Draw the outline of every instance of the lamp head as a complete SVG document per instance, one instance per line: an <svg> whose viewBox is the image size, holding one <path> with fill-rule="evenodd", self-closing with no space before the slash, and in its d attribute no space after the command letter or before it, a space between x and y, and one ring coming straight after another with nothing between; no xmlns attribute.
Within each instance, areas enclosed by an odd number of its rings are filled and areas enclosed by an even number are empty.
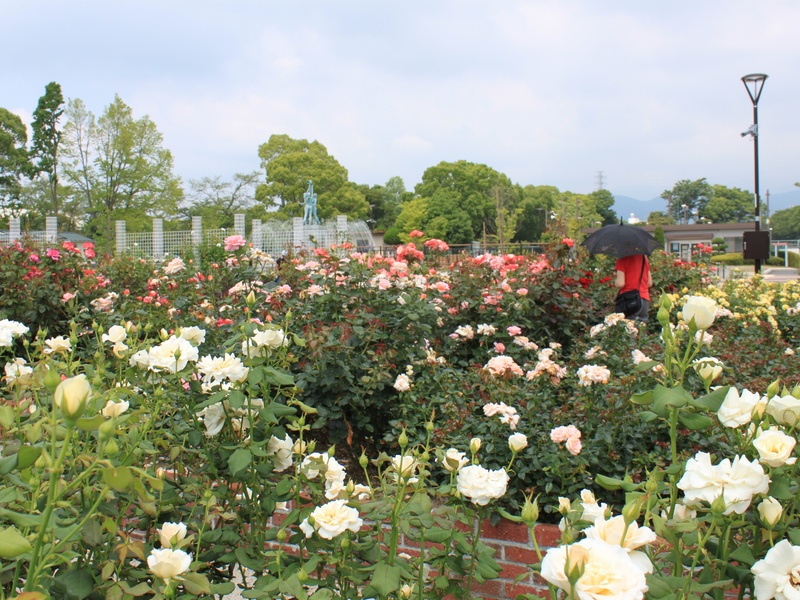
<svg viewBox="0 0 800 600"><path fill-rule="evenodd" d="M754 106L757 105L762 91L764 83L768 76L766 74L754 73L742 77L742 80L746 88Z"/></svg>

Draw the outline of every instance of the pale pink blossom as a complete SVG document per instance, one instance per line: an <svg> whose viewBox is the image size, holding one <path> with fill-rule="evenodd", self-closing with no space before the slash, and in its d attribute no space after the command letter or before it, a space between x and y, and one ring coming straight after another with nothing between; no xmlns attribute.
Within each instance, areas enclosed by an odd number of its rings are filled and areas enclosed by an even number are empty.
<svg viewBox="0 0 800 600"><path fill-rule="evenodd" d="M224 250L227 252L235 251L247 244L246 239L242 236L238 234L229 236L224 239Z"/></svg>
<svg viewBox="0 0 800 600"><path fill-rule="evenodd" d="M529 293L527 288L522 287L524 288L520 288L517 290L517 294L521 296L525 296Z"/></svg>
<svg viewBox="0 0 800 600"><path fill-rule="evenodd" d="M576 456L581 452L582 448L582 444L580 438L572 437L567 440L565 446L572 456Z"/></svg>
<svg viewBox="0 0 800 600"><path fill-rule="evenodd" d="M508 326L507 329L508 334L513 337L521 334L521 328L517 326Z"/></svg>
<svg viewBox="0 0 800 600"><path fill-rule="evenodd" d="M485 366L484 369L494 376L502 376L508 374L523 376L524 374L522 369L510 356L500 355L491 358Z"/></svg>

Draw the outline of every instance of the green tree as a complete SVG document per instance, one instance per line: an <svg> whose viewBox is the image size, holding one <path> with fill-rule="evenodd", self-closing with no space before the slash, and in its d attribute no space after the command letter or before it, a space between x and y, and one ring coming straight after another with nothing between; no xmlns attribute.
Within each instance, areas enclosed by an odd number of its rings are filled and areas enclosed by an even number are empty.
<svg viewBox="0 0 800 600"><path fill-rule="evenodd" d="M333 156L329 155L325 146L316 141L296 140L284 134L272 134L268 141L260 146L258 153L266 173L266 180L256 189L256 199L269 210L277 207L277 213L282 219L303 215L303 196L309 181L313 181L315 191L318 195L318 210L320 218L334 216L334 209L354 218L365 218L363 194L354 194L351 188L341 190L348 182L348 172ZM346 205L349 200L355 201L354 207Z"/></svg>
<svg viewBox="0 0 800 600"><path fill-rule="evenodd" d="M350 219L365 220L369 218L370 211L370 207L363 193L359 190L357 185L351 182L346 182L336 190L326 195L325 202L318 205L319 217L322 219L333 219L340 215L345 215Z"/></svg>
<svg viewBox="0 0 800 600"><path fill-rule="evenodd" d="M699 215L714 223L741 222L754 219L754 198L752 194L739 188L729 188L722 185L714 184L712 197Z"/></svg>
<svg viewBox="0 0 800 600"><path fill-rule="evenodd" d="M20 196L22 189L22 178L31 168L26 146L27 142L27 132L24 124L20 118L5 108L0 107L0 207L7 208L15 210L19 208Z"/></svg>
<svg viewBox="0 0 800 600"><path fill-rule="evenodd" d="M602 225L607 225L616 223L618 218L616 213L612 208L615 202L614 197L609 190L601 189L589 194L589 198L594 204L594 210L600 217Z"/></svg>
<svg viewBox="0 0 800 600"><path fill-rule="evenodd" d="M234 214L247 212L255 202L255 190L261 179L261 172L256 171L249 173L235 173L230 181L223 180L220 176L208 177L190 181L190 203L186 216L201 216L205 227L210 229L229 228L234 226Z"/></svg>
<svg viewBox="0 0 800 600"><path fill-rule="evenodd" d="M653 211L648 215L647 222L648 225L654 225L658 226L669 225L675 224L675 221L670 214L662 211Z"/></svg>
<svg viewBox="0 0 800 600"><path fill-rule="evenodd" d="M64 112L64 100L60 84L51 82L46 85L44 95L40 97L36 109L33 114L30 156L32 164L32 176L44 176L47 180L47 196L50 204L44 211L56 217L60 215L58 170L59 164L59 148L62 133L59 129L59 122Z"/></svg>
<svg viewBox="0 0 800 600"><path fill-rule="evenodd" d="M660 197L667 200L667 212L675 221L680 223L688 221L694 214L703 215L707 205L713 197L714 190L708 182L703 178L695 181L685 180L678 181L671 190L665 190Z"/></svg>
<svg viewBox="0 0 800 600"><path fill-rule="evenodd" d="M793 240L800 239L800 206L796 206L786 209L777 211L772 214L770 221L772 229L772 239L779 240Z"/></svg>
<svg viewBox="0 0 800 600"><path fill-rule="evenodd" d="M433 167L429 167L424 173L421 181L415 188L415 195L432 199L436 191L443 190L454 192L457 196L459 205L468 215L472 230L472 239L481 239L485 234L498 235L498 208L506 209L511 215L516 210L519 199L519 193L507 176L483 164L477 164L462 160L455 162L442 162ZM504 232L505 237L510 239L515 232Z"/></svg>
<svg viewBox="0 0 800 600"><path fill-rule="evenodd" d="M558 188L551 186L539 186L527 185L522 189L520 202L517 208L517 226L513 242L536 242L540 240L542 235L547 228L550 217L559 194Z"/></svg>
<svg viewBox="0 0 800 600"><path fill-rule="evenodd" d="M152 216L169 217L175 215L183 195L180 179L173 174L173 158L171 152L163 147L163 137L152 120L146 115L138 120L133 118L133 110L117 96L96 121L80 100L69 101L66 113L68 118L63 137L64 149L63 174L75 188L85 206L89 219L86 229L89 235L99 239L111 239L114 219L132 219L141 222Z"/></svg>
<svg viewBox="0 0 800 600"><path fill-rule="evenodd" d="M402 178L396 176L389 179L384 186L376 185L370 187L366 185L359 185L358 188L364 196L370 207L370 218L373 229L388 230L395 222L400 212L402 202L413 195L406 191Z"/></svg>

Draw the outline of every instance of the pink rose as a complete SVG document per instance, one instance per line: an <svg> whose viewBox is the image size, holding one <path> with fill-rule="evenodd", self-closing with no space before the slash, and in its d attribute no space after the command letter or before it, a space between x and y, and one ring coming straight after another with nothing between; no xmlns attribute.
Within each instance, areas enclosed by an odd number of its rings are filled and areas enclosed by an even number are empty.
<svg viewBox="0 0 800 600"><path fill-rule="evenodd" d="M528 293L528 289L526 288L520 288L517 290L517 294L521 296L526 296Z"/></svg>
<svg viewBox="0 0 800 600"><path fill-rule="evenodd" d="M517 326L509 326L508 328L507 326L507 331L510 336L514 337L521 334L521 328Z"/></svg>
<svg viewBox="0 0 800 600"><path fill-rule="evenodd" d="M582 444L580 438L576 437L570 437L566 442L566 447L570 454L574 456L578 455L582 449Z"/></svg>
<svg viewBox="0 0 800 600"><path fill-rule="evenodd" d="M235 251L247 244L246 240L242 235L235 235L229 236L224 239L224 250L228 252Z"/></svg>
<svg viewBox="0 0 800 600"><path fill-rule="evenodd" d="M32 262L37 263L41 262L39 256L35 253L31 253L29 256L29 260Z"/></svg>
<svg viewBox="0 0 800 600"><path fill-rule="evenodd" d="M51 259L55 261L56 261L60 260L60 256L61 256L59 251L51 248L46 251L46 256Z"/></svg>

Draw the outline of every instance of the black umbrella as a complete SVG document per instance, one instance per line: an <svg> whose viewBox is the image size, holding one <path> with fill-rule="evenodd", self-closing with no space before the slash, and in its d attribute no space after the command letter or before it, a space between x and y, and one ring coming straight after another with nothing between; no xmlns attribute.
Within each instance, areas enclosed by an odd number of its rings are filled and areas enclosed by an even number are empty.
<svg viewBox="0 0 800 600"><path fill-rule="evenodd" d="M648 232L640 228L620 223L605 226L589 235L581 244L586 247L590 254L605 254L618 258L638 254L650 255L654 250L661 247L658 241Z"/></svg>

